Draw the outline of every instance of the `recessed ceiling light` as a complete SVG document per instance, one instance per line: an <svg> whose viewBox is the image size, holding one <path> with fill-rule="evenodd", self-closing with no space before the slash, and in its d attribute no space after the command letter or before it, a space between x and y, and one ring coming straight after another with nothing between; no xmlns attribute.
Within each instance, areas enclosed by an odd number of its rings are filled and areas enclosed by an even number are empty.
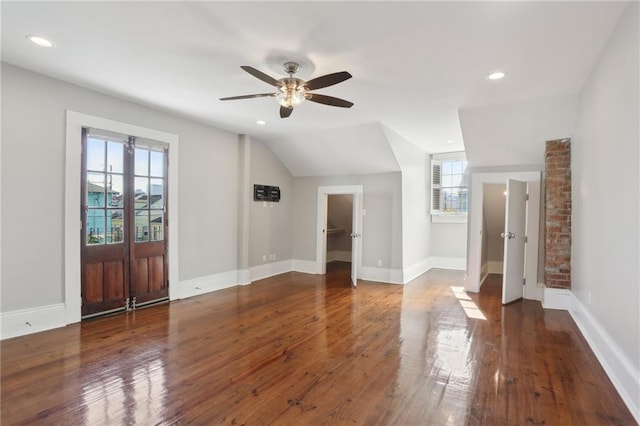
<svg viewBox="0 0 640 426"><path fill-rule="evenodd" d="M449 144L454 144L455 142L455 140L447 140L446 143Z"/></svg>
<svg viewBox="0 0 640 426"><path fill-rule="evenodd" d="M507 75L503 72L497 71L499 72L495 72L487 76L487 79L492 80L499 80L505 77Z"/></svg>
<svg viewBox="0 0 640 426"><path fill-rule="evenodd" d="M256 124L261 125L266 125L266 121L262 120L258 120L257 119Z"/></svg>
<svg viewBox="0 0 640 426"><path fill-rule="evenodd" d="M39 46L44 47L53 47L53 43L50 41L42 37L34 35L28 35L26 38L31 42Z"/></svg>

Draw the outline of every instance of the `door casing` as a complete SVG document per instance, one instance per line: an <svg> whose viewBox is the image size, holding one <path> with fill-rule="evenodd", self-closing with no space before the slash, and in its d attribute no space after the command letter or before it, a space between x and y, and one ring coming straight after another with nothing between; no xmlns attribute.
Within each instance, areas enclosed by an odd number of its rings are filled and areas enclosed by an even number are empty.
<svg viewBox="0 0 640 426"><path fill-rule="evenodd" d="M513 171L479 172L471 170L470 205L468 217L467 264L467 273L465 279L465 291L479 292L481 283L482 228L483 214L484 184L504 184L509 178L527 182L529 192L529 202L527 206L527 234L528 238L526 254L526 263L525 274L526 282L524 293L524 299L541 300L543 289L538 286L537 279L539 240L541 180L541 171Z"/></svg>
<svg viewBox="0 0 640 426"><path fill-rule="evenodd" d="M82 127L91 127L157 141L168 144L169 157L168 192L171 198L167 200L168 205L167 218L169 224L167 253L168 258L169 298L174 300L179 298L178 231L178 207L176 202L170 202L179 198L178 188L179 139L177 135L143 127L67 110L66 136L65 207L64 251L65 255L65 292L64 296L66 324L75 323L81 321L81 255L80 244L82 219L80 215L81 191Z"/></svg>

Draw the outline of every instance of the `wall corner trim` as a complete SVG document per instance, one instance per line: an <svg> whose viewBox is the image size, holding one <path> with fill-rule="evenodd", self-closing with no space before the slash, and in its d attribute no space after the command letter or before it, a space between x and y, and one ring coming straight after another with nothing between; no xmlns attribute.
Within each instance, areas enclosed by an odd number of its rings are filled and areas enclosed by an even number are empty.
<svg viewBox="0 0 640 426"><path fill-rule="evenodd" d="M0 326L1 339L10 338L66 326L66 314L65 303L51 305L0 313L1 328Z"/></svg>
<svg viewBox="0 0 640 426"><path fill-rule="evenodd" d="M575 295L570 292L571 306L569 313L597 358L616 389L638 423L640 423L640 372L612 338Z"/></svg>
<svg viewBox="0 0 640 426"><path fill-rule="evenodd" d="M321 267L316 261L296 259L292 259L291 264L292 262L292 270L303 273L312 274L321 274Z"/></svg>
<svg viewBox="0 0 640 426"><path fill-rule="evenodd" d="M403 271L399 269L394 269L378 267L374 267L362 266L359 271L360 273L358 278L359 280L379 282L387 283L392 284L404 284L403 279Z"/></svg>
<svg viewBox="0 0 640 426"><path fill-rule="evenodd" d="M549 288L545 287L543 292L542 303L543 308L547 309L570 310L572 307L572 294L570 290L566 289Z"/></svg>
<svg viewBox="0 0 640 426"><path fill-rule="evenodd" d="M252 282L263 279L273 276L292 271L292 260L288 259L290 260L285 260L276 262L272 262L254 266L249 269L250 273L250 281Z"/></svg>
<svg viewBox="0 0 640 426"><path fill-rule="evenodd" d="M466 270L466 258L462 257L460 258L454 257L428 257L408 267L403 270L403 283L407 283L433 268L449 269L456 270Z"/></svg>

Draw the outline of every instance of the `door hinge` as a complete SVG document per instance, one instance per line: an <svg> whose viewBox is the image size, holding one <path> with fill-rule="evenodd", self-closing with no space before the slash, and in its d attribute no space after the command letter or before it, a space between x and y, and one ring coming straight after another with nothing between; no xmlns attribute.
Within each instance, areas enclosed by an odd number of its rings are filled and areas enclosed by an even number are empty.
<svg viewBox="0 0 640 426"><path fill-rule="evenodd" d="M524 242L527 243L528 241L528 236L525 236L524 238Z"/></svg>
<svg viewBox="0 0 640 426"><path fill-rule="evenodd" d="M526 285L526 278L523 278L523 285Z"/></svg>
<svg viewBox="0 0 640 426"><path fill-rule="evenodd" d="M527 201L529 201L529 194L526 194L525 199Z"/></svg>

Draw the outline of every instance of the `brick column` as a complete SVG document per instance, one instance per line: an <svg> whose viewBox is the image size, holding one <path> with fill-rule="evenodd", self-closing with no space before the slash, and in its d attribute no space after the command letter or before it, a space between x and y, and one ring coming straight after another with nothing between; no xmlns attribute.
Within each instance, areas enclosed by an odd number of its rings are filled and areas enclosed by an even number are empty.
<svg viewBox="0 0 640 426"><path fill-rule="evenodd" d="M571 170L571 139L566 139L547 141L545 152L545 281L546 287L553 288L569 289L571 285Z"/></svg>

